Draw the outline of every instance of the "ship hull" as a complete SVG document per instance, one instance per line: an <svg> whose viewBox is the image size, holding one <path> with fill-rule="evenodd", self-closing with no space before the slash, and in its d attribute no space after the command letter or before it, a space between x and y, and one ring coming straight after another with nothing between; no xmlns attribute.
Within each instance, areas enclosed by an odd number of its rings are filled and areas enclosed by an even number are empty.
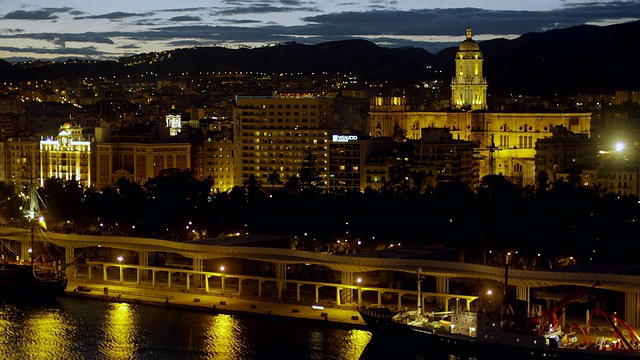
<svg viewBox="0 0 640 360"><path fill-rule="evenodd" d="M27 265L18 265L8 264L0 267L0 299L11 301L47 301L63 295L68 283L68 279L57 276L50 276L36 277L33 272L31 266Z"/></svg>
<svg viewBox="0 0 640 360"><path fill-rule="evenodd" d="M461 334L455 334L441 328L432 328L412 325L394 321L393 314L383 314L377 309L359 309L360 314L372 333L383 337L406 340L410 344L420 344L429 353L436 350L459 352L479 360L488 359L549 359L549 358L570 360L575 359L584 360L612 358L635 359L640 359L640 353L633 351L609 351L571 347L554 347L546 345L543 337L497 332L493 334L487 334L488 341L482 341L484 336L472 337ZM537 345L528 346L518 345L532 342L536 341Z"/></svg>

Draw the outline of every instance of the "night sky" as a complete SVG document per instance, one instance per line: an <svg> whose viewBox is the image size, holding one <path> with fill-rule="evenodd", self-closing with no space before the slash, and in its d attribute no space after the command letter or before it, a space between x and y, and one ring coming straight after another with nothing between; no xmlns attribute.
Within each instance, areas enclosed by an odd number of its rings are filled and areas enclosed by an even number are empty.
<svg viewBox="0 0 640 360"><path fill-rule="evenodd" d="M35 58L50 59L82 58L104 60L148 52L196 46L262 46L293 41L310 44L355 38L366 39L385 47L416 46L434 53L447 47L458 45L464 38L467 24L471 24L476 42L498 37L512 39L522 34L585 24L606 25L640 19L640 1L585 1L541 0L532 1L412 0L385 1L379 0L333 1L307 0L153 0L67 1L61 0L0 0L0 58L11 61Z"/></svg>

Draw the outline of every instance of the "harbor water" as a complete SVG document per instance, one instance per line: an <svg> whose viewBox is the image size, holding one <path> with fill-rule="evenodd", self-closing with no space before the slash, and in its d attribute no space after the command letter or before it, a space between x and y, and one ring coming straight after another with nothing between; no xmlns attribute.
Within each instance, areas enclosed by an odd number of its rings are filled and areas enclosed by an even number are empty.
<svg viewBox="0 0 640 360"><path fill-rule="evenodd" d="M19 304L0 303L0 360L14 360L45 359L49 360L94 359L173 359L302 359L326 360L359 359L415 359L434 360L467 359L443 352L437 352L407 343L400 343L398 339L378 338L367 331L323 326L278 318L214 314L153 306L64 297L49 303Z"/></svg>

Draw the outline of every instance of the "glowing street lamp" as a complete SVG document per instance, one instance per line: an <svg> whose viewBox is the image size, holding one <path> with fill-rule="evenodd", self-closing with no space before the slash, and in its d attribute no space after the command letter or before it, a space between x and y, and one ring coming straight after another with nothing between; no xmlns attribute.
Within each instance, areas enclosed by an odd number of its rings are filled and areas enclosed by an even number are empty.
<svg viewBox="0 0 640 360"><path fill-rule="evenodd" d="M118 256L117 259L119 263L119 268L120 282L123 282L124 280L123 266L122 265L123 260L123 256Z"/></svg>
<svg viewBox="0 0 640 360"><path fill-rule="evenodd" d="M617 142L615 145L615 149L617 152L621 152L624 151L625 147L625 144L621 142Z"/></svg>
<svg viewBox="0 0 640 360"><path fill-rule="evenodd" d="M224 295L225 289L225 277L224 270L225 272L225 267L223 264L221 267L220 265L221 279L221 295Z"/></svg>

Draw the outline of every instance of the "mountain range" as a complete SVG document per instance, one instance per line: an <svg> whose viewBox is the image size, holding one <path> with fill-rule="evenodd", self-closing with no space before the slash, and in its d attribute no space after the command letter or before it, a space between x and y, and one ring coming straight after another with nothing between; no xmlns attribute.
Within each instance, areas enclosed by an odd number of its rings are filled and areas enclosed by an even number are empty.
<svg viewBox="0 0 640 360"><path fill-rule="evenodd" d="M359 75L362 80L369 82L384 81L401 84L418 84L425 81L438 80L450 83L454 68L454 60L457 47L448 48L434 54L416 47L386 48L364 40L345 40L312 45L290 43L254 48L231 49L220 47L202 47L179 49L158 53L147 53L123 58L117 61L98 61L76 60L49 62L32 62L10 63L0 59L0 77L6 81L85 77L134 75L152 72L160 76L179 73L222 72L306 73L321 72ZM640 90L640 68L637 64L637 40L640 33L640 21L606 26L586 25L537 33L529 33L512 40L500 39L478 42L484 58L484 73L489 85L488 91L491 95L500 97L515 94L546 97L577 94L611 94L618 90Z"/></svg>

